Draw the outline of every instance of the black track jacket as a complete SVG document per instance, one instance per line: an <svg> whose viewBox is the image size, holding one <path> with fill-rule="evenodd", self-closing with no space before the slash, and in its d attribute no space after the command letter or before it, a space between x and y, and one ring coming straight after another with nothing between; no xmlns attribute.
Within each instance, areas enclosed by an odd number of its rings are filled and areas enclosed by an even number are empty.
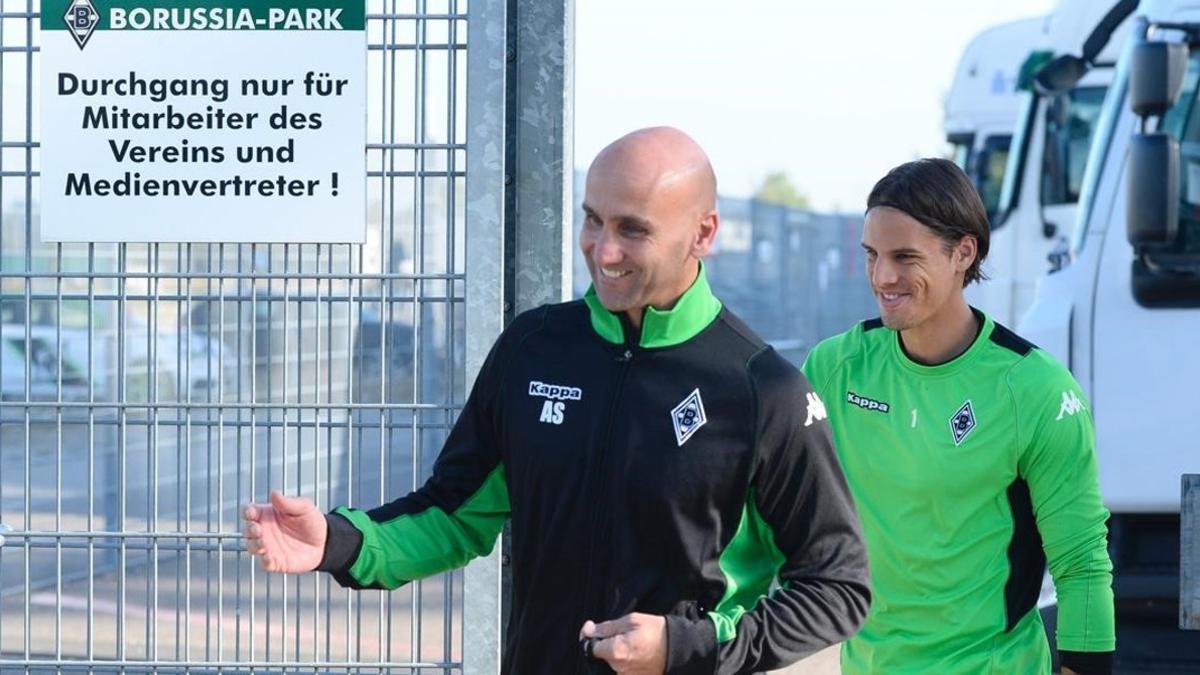
<svg viewBox="0 0 1200 675"><path fill-rule="evenodd" d="M869 602L867 559L858 519L833 448L823 405L800 374L712 296L702 267L696 282L670 312L647 308L640 332L602 307L592 290L584 300L546 306L519 315L496 342L428 480L420 490L368 512L342 507L328 515L329 537L321 567L346 587L388 588L462 565L492 549L506 519L512 518L513 599L502 672L518 675L610 672L604 662L584 657L576 636L585 620L605 621L636 611L667 616L668 673L746 673L781 667L850 636L864 620Z"/></svg>

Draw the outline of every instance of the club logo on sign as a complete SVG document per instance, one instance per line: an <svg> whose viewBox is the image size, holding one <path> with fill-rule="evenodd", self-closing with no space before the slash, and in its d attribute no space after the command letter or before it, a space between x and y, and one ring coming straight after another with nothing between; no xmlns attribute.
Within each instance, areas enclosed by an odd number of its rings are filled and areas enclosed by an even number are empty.
<svg viewBox="0 0 1200 675"><path fill-rule="evenodd" d="M64 20L72 36L81 50L85 47L100 20L100 16L91 0L74 0L68 7Z"/></svg>
<svg viewBox="0 0 1200 675"><path fill-rule="evenodd" d="M677 443L680 447L701 427L706 423L706 416L701 396L698 388L692 392L672 410L672 419Z"/></svg>

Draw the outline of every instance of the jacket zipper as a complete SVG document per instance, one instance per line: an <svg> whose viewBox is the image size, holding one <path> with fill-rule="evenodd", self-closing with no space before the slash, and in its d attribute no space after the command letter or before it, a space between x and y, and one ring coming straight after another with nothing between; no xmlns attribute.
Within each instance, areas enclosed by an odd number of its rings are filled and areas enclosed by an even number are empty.
<svg viewBox="0 0 1200 675"><path fill-rule="evenodd" d="M591 501L593 509L589 530L585 534L587 541L587 566L582 595L584 599L583 608L585 615L579 624L588 619L595 621L603 620L608 617L587 616L590 612L599 611L600 607L593 604L593 598L596 594L592 587L598 576L595 563L597 552L596 541L598 537L598 532L601 508L600 501L606 497L609 487L609 458L612 448L613 431L620 394L634 354L633 347L637 342L637 332L631 330L627 322L623 321L627 338L624 351L615 358L619 365L611 397L605 429L604 439L598 450L596 477L597 491ZM583 673L593 672L595 664L581 654L579 663L583 666Z"/></svg>

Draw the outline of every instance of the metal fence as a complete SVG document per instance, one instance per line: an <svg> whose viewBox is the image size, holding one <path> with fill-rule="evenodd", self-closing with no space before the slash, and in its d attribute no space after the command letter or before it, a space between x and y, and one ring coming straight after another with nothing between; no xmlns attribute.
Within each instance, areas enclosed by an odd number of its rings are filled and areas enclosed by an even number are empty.
<svg viewBox="0 0 1200 675"><path fill-rule="evenodd" d="M460 405L465 384L465 241L467 0L368 0L368 243L360 245L42 244L36 203L39 157L37 72L39 3L1 0L0 19L0 522L11 528L0 551L0 672L446 672L462 670L462 573L446 574L393 593L343 591L325 575L290 577L259 572L239 542L239 505L277 488L312 497L323 510L342 502L371 507L421 485Z"/></svg>
<svg viewBox="0 0 1200 675"><path fill-rule="evenodd" d="M719 201L722 220L716 251L708 263L714 291L726 305L787 358L799 365L812 347L822 339L847 330L857 322L879 314L865 277L865 254L860 244L862 217L790 209L753 200L724 198Z"/></svg>

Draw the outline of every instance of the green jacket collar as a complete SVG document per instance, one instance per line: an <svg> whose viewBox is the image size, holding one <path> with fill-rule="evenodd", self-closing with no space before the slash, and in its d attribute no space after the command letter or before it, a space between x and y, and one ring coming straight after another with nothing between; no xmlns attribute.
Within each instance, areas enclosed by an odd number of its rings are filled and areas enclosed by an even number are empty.
<svg viewBox="0 0 1200 675"><path fill-rule="evenodd" d="M707 279L705 267L701 262L700 272L690 288L681 296L672 309L661 311L649 306L645 308L638 345L643 348L660 348L680 344L697 335L713 321L721 311L722 306L719 300L713 295ZM620 317L603 307L593 287L589 287L584 299L588 307L592 326L598 335L608 342L619 344L625 343L624 327Z"/></svg>

